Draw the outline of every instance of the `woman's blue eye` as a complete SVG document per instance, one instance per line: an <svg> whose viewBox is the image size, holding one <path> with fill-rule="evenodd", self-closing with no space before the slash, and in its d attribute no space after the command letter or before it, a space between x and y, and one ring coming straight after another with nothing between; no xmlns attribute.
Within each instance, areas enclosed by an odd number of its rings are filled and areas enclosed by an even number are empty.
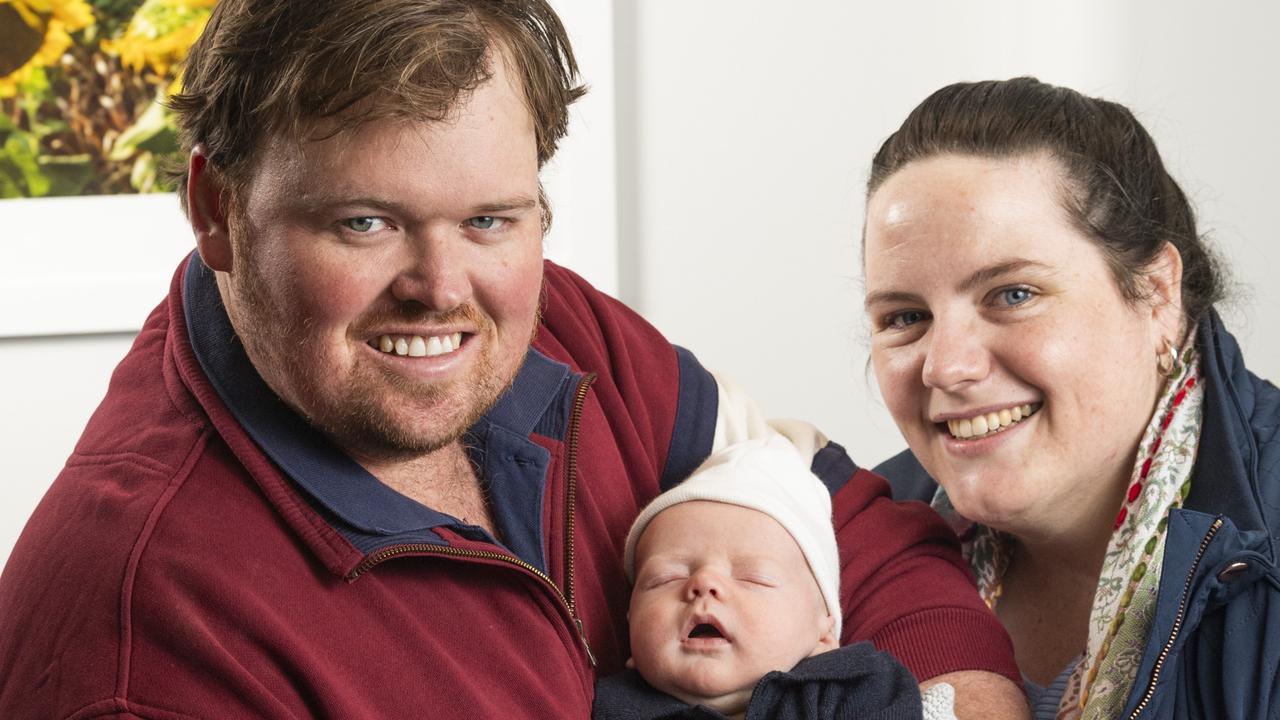
<svg viewBox="0 0 1280 720"><path fill-rule="evenodd" d="M486 230L494 229L501 226L505 221L501 218L490 216L477 216L467 220L468 224L475 229Z"/></svg>
<svg viewBox="0 0 1280 720"><path fill-rule="evenodd" d="M925 313L913 310L900 312L890 316L887 323L891 327L901 329L917 323L925 319Z"/></svg>
<svg viewBox="0 0 1280 720"><path fill-rule="evenodd" d="M1001 298L1006 305L1010 306L1014 306L1022 304L1032 299L1033 295L1031 291L1027 288L1021 287L1009 288L1000 291Z"/></svg>
<svg viewBox="0 0 1280 720"><path fill-rule="evenodd" d="M348 218L341 221L344 226L353 231L359 233L368 233L375 229L380 225L386 225L380 218L368 216L366 217L360 217Z"/></svg>

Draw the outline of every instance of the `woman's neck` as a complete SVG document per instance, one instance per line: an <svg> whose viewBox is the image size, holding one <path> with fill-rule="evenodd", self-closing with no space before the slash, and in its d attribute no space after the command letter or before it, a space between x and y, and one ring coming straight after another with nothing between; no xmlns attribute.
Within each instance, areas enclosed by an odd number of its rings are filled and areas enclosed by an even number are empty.
<svg viewBox="0 0 1280 720"><path fill-rule="evenodd" d="M1001 581L1001 592L996 611L1013 639L1018 665L1023 674L1038 684L1047 685L1078 654L1087 641L1088 623L1098 582L1114 526L1115 513L1122 499L1124 479L1119 479L1117 492L1098 493L1062 509L1051 521L1028 527L1005 529L1014 537L1011 561Z"/></svg>

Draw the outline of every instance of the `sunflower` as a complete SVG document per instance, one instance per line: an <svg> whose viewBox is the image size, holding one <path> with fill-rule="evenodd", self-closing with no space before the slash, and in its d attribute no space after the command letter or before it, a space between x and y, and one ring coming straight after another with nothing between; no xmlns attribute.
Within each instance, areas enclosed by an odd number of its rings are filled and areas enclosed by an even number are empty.
<svg viewBox="0 0 1280 720"><path fill-rule="evenodd" d="M83 0L0 0L0 97L16 96L18 86L28 79L36 69L54 65L73 42L69 34L85 28L95 23L92 8Z"/></svg>
<svg viewBox="0 0 1280 720"><path fill-rule="evenodd" d="M203 30L216 0L147 0L137 9L121 38L102 42L105 50L119 55L123 65L135 71L140 71L148 64L158 75L165 76L173 64L182 60L191 46Z"/></svg>

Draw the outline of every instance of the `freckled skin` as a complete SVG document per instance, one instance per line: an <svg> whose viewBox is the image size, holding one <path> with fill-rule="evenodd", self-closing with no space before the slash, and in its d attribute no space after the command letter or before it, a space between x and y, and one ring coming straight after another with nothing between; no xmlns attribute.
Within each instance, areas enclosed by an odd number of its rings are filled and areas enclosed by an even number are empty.
<svg viewBox="0 0 1280 720"><path fill-rule="evenodd" d="M964 516L1026 538L1056 538L1115 515L1142 433L1150 419L1162 381L1154 367L1163 336L1176 337L1182 319L1176 303L1129 303L1124 299L1098 248L1071 225L1059 203L1062 172L1052 159L1040 155L998 160L949 155L914 162L901 169L875 192L868 204L865 244L868 314L873 329L872 358L882 395L910 447ZM954 451L948 434L934 422L940 414L1043 401L1042 409L984 452L970 457ZM1012 261L1025 261L1020 267L969 287L962 282L976 271Z"/></svg>
<svg viewBox="0 0 1280 720"><path fill-rule="evenodd" d="M690 501L660 512L645 529L636 547L636 584L628 613L633 656L629 663L654 687L691 704L704 704L730 716L743 712L756 682L771 670L789 670L802 659L839 646L833 634L834 622L800 548L782 525L764 513L739 506L707 501ZM731 641L713 649L685 647L690 614L712 613Z"/></svg>

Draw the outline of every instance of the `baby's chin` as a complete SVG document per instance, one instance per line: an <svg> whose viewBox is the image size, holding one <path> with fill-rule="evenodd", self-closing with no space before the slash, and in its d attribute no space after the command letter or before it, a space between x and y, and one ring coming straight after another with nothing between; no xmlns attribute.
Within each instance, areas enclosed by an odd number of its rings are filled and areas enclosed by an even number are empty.
<svg viewBox="0 0 1280 720"><path fill-rule="evenodd" d="M755 683L745 687L718 694L711 688L704 690L693 688L694 692L689 692L689 683L682 683L687 687L659 689L668 694L690 705L703 705L713 709L722 714L731 718L743 715L747 709Z"/></svg>
<svg viewBox="0 0 1280 720"><path fill-rule="evenodd" d="M628 661L628 666L633 667L655 689L690 705L704 705L730 717L745 712L758 678L734 677L742 673L729 672L723 663L711 663L698 667L679 669L646 666L644 662L637 664L633 660Z"/></svg>

